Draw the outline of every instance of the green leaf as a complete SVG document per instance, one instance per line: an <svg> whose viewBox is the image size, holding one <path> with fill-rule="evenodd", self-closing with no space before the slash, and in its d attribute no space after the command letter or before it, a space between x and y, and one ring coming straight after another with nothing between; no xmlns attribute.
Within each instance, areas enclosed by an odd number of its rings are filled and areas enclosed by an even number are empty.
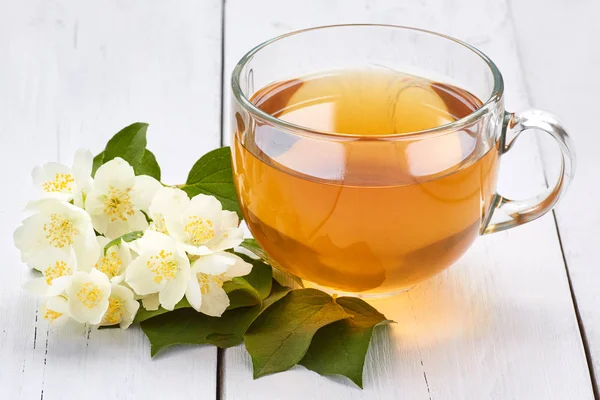
<svg viewBox="0 0 600 400"><path fill-rule="evenodd" d="M248 275L243 277L259 294L261 299L265 299L271 293L272 283L272 267L260 260L253 259L244 254L238 253L234 253L245 261L253 265L252 270Z"/></svg>
<svg viewBox="0 0 600 400"><path fill-rule="evenodd" d="M265 261L277 271L273 271L273 276L280 284L285 285L285 280L291 280L300 287L304 287L302 279L296 276L285 271L282 266L269 256L262 248L255 239L244 239L240 246L246 249L254 254L258 257Z"/></svg>
<svg viewBox="0 0 600 400"><path fill-rule="evenodd" d="M93 158L92 172L92 176L94 176L98 168L106 162L118 157L125 159L134 169L136 175L147 175L153 177L159 181L161 177L161 171L159 166L153 153L145 148L146 144L146 132L149 124L141 123L135 123L119 131L108 142L105 150Z"/></svg>
<svg viewBox="0 0 600 400"><path fill-rule="evenodd" d="M148 310L144 309L141 300L140 302L140 306L134 320L134 323L140 323L151 318L167 313L172 312L161 307L156 310ZM174 310L185 308L191 308L191 306L185 297L175 305Z"/></svg>
<svg viewBox="0 0 600 400"><path fill-rule="evenodd" d="M231 151L229 147L221 147L204 154L194 165L190 171L186 183L187 185L194 184L205 181L209 178L216 174L220 174L232 170L231 165ZM230 182L234 182L232 176Z"/></svg>
<svg viewBox="0 0 600 400"><path fill-rule="evenodd" d="M257 256L264 260L266 260L270 259L270 257L262 248L255 239L244 239L240 246L248 250Z"/></svg>
<svg viewBox="0 0 600 400"><path fill-rule="evenodd" d="M244 309L247 310L247 314L234 314L234 318L241 315L240 323L242 325L236 327L240 329L232 333L227 334L216 332L208 335L207 338L211 343L221 347L229 347L241 343L242 338L238 337L243 328L242 336L248 328L258 316L268 308L286 295L290 290L289 288L281 286L274 282L273 285L273 289L268 297L262 302L262 307L256 306Z"/></svg>
<svg viewBox="0 0 600 400"><path fill-rule="evenodd" d="M141 162L145 152L146 144L146 132L149 124L137 122L124 128L112 137L108 142L104 152L103 164L117 157L121 157L131 165L135 170Z"/></svg>
<svg viewBox="0 0 600 400"><path fill-rule="evenodd" d="M263 302L263 311L288 294L292 289L281 285L274 280L272 284L272 289L270 294Z"/></svg>
<svg viewBox="0 0 600 400"><path fill-rule="evenodd" d="M231 347L241 343L244 333L261 311L261 306L253 306L226 311L221 317L211 317L198 312L192 308L184 308L163 314L143 321L140 326L151 342L151 356L153 357L162 350L173 345L184 344L212 344L222 348Z"/></svg>
<svg viewBox="0 0 600 400"><path fill-rule="evenodd" d="M229 147L221 147L206 154L199 159L192 168L189 174L185 185L180 186L188 195L191 198L199 194L203 194L215 196L222 204L224 209L235 211L240 217L242 217L233 181L233 177L231 161L231 151Z"/></svg>
<svg viewBox="0 0 600 400"><path fill-rule="evenodd" d="M320 329L316 333L304 358L300 361L301 365L322 375L343 375L349 378L358 386L362 388L362 378L365 359L374 328L378 325L389 322L384 315L380 313L361 299L348 297L337 298L337 302L347 313L352 314L352 318L335 322Z"/></svg>
<svg viewBox="0 0 600 400"><path fill-rule="evenodd" d="M159 181L160 181L161 177L161 170L159 165L153 153L147 149L146 149L143 154L141 161L134 169L136 175L147 175L152 177Z"/></svg>
<svg viewBox="0 0 600 400"><path fill-rule="evenodd" d="M134 231L123 235L110 241L110 242L106 244L104 248L103 253L105 255L110 247L117 245L121 243L121 241L127 242L131 242L138 239L142 237L144 233L143 231Z"/></svg>
<svg viewBox="0 0 600 400"><path fill-rule="evenodd" d="M93 158L92 171L92 177L94 177L97 170L104 162L104 151L100 153Z"/></svg>
<svg viewBox="0 0 600 400"><path fill-rule="evenodd" d="M223 287L230 299L230 305L228 309L251 306L262 304L263 300L268 297L271 292L272 282L272 268L260 260L253 259L244 254L238 253L234 253L245 261L253 265L251 272L247 276L233 278L231 281L225 283Z"/></svg>
<svg viewBox="0 0 600 400"><path fill-rule="evenodd" d="M245 346L252 358L255 378L270 374L287 370L299 362L304 356L310 345L313 335L322 327L337 321L351 317L335 301L331 296L315 289L299 289L291 291L280 300L276 302L261 314L252 325L244 337Z"/></svg>
<svg viewBox="0 0 600 400"><path fill-rule="evenodd" d="M148 337L151 343L151 356L155 355L160 351L168 347L179 344L212 344L224 348L234 346L241 343L244 334L252 322L266 309L278 301L291 290L274 283L271 294L266 298L261 306L245 307L227 311L220 317L210 317L195 311L185 299L176 305L175 310L170 312L161 308L155 311L139 310L134 322L139 322L142 329Z"/></svg>
<svg viewBox="0 0 600 400"><path fill-rule="evenodd" d="M262 300L260 293L243 278L237 277L229 281L224 283L223 288L228 295L230 302L228 309L232 309L257 305L262 305Z"/></svg>

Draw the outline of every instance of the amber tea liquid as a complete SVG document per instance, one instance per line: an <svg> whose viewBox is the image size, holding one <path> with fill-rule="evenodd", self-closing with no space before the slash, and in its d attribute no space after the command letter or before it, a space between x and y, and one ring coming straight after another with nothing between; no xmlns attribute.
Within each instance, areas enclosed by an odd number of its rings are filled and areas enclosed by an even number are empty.
<svg viewBox="0 0 600 400"><path fill-rule="evenodd" d="M276 118L322 133L293 134L259 122L250 126L238 112L235 119L234 167L236 183L246 221L254 236L268 253L288 271L322 287L344 292L359 292L367 294L389 293L406 289L437 273L454 262L463 254L478 235L482 220L489 213L497 176L498 152L496 140L484 140L476 125L444 135L416 136L411 133L449 124L477 110L483 103L464 89L415 76L382 69L336 71L272 84L255 93L251 101L262 110Z"/></svg>

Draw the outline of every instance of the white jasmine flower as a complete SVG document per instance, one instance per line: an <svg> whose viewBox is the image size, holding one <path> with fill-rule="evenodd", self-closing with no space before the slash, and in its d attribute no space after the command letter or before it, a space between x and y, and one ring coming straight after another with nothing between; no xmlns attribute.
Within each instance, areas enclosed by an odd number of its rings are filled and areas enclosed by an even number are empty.
<svg viewBox="0 0 600 400"><path fill-rule="evenodd" d="M147 211L151 200L157 190L163 186L155 179L146 175L135 176L133 168L124 160L117 157L98 168L94 180L92 188L86 197L85 206L86 211L90 214L94 228L109 239L113 239L127 233L146 229L148 224L142 211Z"/></svg>
<svg viewBox="0 0 600 400"><path fill-rule="evenodd" d="M145 309L149 311L153 311L158 310L160 306L159 297L157 293L155 293L145 296L141 299L142 303L142 305Z"/></svg>
<svg viewBox="0 0 600 400"><path fill-rule="evenodd" d="M110 241L109 239L99 235L96 239L99 245L99 258L94 267L106 275L111 282L118 283L123 282L125 270L132 260L131 252L127 243L121 240L119 244L110 247L104 255L104 248Z"/></svg>
<svg viewBox="0 0 600 400"><path fill-rule="evenodd" d="M183 298L190 276L190 264L187 256L172 238L164 234L150 230L147 230L143 237L135 241L135 248L139 255L126 270L126 283L139 295L143 296L158 293L159 302L162 307L168 310L173 310L174 306Z"/></svg>
<svg viewBox="0 0 600 400"><path fill-rule="evenodd" d="M93 265L98 256L98 246L89 215L83 210L70 204L54 200L46 200L33 203L29 208L35 213L23 221L21 226L17 228L14 234L14 240L16 247L20 250L22 261L35 269L37 257L42 255L49 249L57 249L68 255L73 248L77 259L77 264L81 269Z"/></svg>
<svg viewBox="0 0 600 400"><path fill-rule="evenodd" d="M211 316L220 316L226 310L230 303L229 299L226 293L222 288L224 282L230 281L232 278L249 274L253 266L246 262L237 255L225 252L221 252L201 257L192 264L191 269L192 277L189 282L186 292L186 298L192 307L198 311Z"/></svg>
<svg viewBox="0 0 600 400"><path fill-rule="evenodd" d="M75 255L72 249L68 253L58 249L50 248L39 254L32 262L34 268L42 273L43 277L33 279L27 282L22 286L28 291L39 296L56 296L62 294L70 282L70 278L77 269L77 264Z"/></svg>
<svg viewBox="0 0 600 400"><path fill-rule="evenodd" d="M79 271L74 273L70 283L66 290L69 313L74 319L81 323L87 323L95 325L100 323L109 306L109 297L111 293L111 285L107 276L94 268L89 272L83 272Z"/></svg>
<svg viewBox="0 0 600 400"><path fill-rule="evenodd" d="M108 301L109 303L108 308L99 325L104 326L120 324L121 329L127 329L132 323L139 308L139 303L134 298L133 292L128 288L113 282L111 292Z"/></svg>
<svg viewBox="0 0 600 400"><path fill-rule="evenodd" d="M62 325L70 319L67 299L62 296L56 296L48 299L45 303L41 308L40 312L43 318L55 326Z"/></svg>
<svg viewBox="0 0 600 400"><path fill-rule="evenodd" d="M149 215L153 222L150 224L150 229L166 234L169 234L166 224L166 216L168 215L174 217L178 215L179 211L190 202L188 195L183 190L169 187L161 187L155 194L149 207Z"/></svg>
<svg viewBox="0 0 600 400"><path fill-rule="evenodd" d="M166 226L170 235L178 241L188 253L195 255L205 255L231 248L240 244L243 240L243 230L238 227L239 221L236 213L229 211L222 210L222 205L215 197L199 194L190 200L186 200L176 206L170 207L174 211L165 216Z"/></svg>
<svg viewBox="0 0 600 400"><path fill-rule="evenodd" d="M89 189L92 181L91 174L93 158L92 154L89 150L79 149L75 155L72 169L62 164L53 162L34 169L32 173L33 181L42 198L50 198L62 201L68 201L76 199L79 203L81 192Z"/></svg>

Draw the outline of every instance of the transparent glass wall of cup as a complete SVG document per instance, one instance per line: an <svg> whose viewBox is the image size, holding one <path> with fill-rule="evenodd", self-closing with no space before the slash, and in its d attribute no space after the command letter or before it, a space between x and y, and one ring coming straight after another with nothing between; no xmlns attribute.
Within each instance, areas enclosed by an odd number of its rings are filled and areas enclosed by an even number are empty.
<svg viewBox="0 0 600 400"><path fill-rule="evenodd" d="M239 200L250 231L271 258L288 271L325 290L362 296L393 294L407 289L450 266L464 254L478 235L504 230L536 219L551 209L566 188L572 175L574 156L565 130L552 115L535 109L510 114L504 110L502 76L494 63L477 49L447 36L412 28L377 25L344 25L309 29L282 36L261 44L246 54L234 69L232 80L233 99L232 116L234 176ZM255 93L270 84L335 70L365 68L383 68L424 77L436 82L448 83L470 92L484 103L479 109L455 122L428 130L394 135L369 136L317 131L278 119L260 110L250 101ZM562 152L560 178L547 191L532 199L509 200L496 192L496 179L502 154L510 150L519 133L532 128L544 131L556 140ZM351 161L359 157L370 161L354 169ZM457 143L462 151L449 152Z"/></svg>

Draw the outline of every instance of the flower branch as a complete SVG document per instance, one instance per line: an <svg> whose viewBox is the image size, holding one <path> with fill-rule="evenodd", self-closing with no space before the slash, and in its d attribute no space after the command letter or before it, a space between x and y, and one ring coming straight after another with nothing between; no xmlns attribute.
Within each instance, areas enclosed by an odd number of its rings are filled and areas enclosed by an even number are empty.
<svg viewBox="0 0 600 400"><path fill-rule="evenodd" d="M160 182L160 168L153 153L146 149L147 123L134 123L117 133L97 156L86 150L77 150L72 166L50 163L34 168L32 176L39 198L27 204L26 211L30 214L15 231L14 242L21 253L22 261L41 275L24 284L26 290L43 298L42 316L56 327L69 321L93 326L126 328L138 322L150 340L152 356L170 346L183 343L212 344L224 348L244 343L252 357L255 377L283 371L298 363L321 374L343 374L362 387L362 369L373 328L388 320L360 299L334 298L318 290L301 288L302 280L288 274L252 239L244 239L244 231L240 226L241 212L234 189L230 148L220 148L201 157L192 168L185 184L166 186ZM259 259L233 251L241 248ZM285 285L286 280L295 282L296 289Z"/></svg>

